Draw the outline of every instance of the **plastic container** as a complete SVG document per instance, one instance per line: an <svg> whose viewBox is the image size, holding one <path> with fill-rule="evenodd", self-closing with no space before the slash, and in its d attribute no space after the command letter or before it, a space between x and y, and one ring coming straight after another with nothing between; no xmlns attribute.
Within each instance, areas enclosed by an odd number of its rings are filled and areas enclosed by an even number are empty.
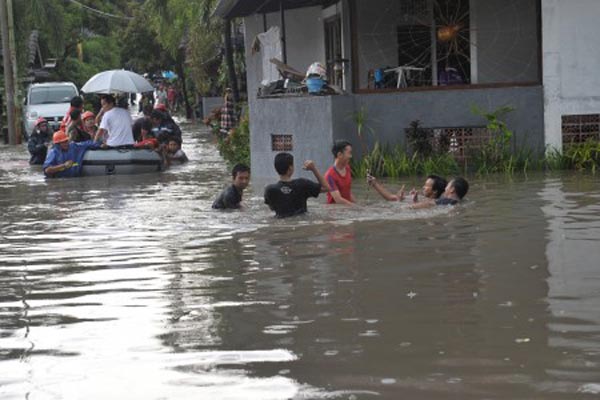
<svg viewBox="0 0 600 400"><path fill-rule="evenodd" d="M306 79L306 84L309 93L320 93L324 85L324 80L320 78L312 78L312 77Z"/></svg>

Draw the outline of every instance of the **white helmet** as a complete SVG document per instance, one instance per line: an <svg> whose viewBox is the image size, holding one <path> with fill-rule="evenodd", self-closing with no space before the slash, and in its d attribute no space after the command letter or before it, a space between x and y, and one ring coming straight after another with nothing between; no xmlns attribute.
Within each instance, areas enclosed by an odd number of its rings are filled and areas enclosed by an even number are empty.
<svg viewBox="0 0 600 400"><path fill-rule="evenodd" d="M326 78L327 74L326 68L319 62L314 62L316 63L311 64L307 72L306 77L317 76L324 79Z"/></svg>

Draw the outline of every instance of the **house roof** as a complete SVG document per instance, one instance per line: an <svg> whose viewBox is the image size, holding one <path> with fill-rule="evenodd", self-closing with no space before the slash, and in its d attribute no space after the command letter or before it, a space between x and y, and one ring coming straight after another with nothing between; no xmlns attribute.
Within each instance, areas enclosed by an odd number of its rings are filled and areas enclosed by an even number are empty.
<svg viewBox="0 0 600 400"><path fill-rule="evenodd" d="M225 18L231 18L248 16L254 14L258 14L275 12L279 10L282 2L284 9L290 9L314 6L325 6L334 3L334 0L219 0L213 14Z"/></svg>

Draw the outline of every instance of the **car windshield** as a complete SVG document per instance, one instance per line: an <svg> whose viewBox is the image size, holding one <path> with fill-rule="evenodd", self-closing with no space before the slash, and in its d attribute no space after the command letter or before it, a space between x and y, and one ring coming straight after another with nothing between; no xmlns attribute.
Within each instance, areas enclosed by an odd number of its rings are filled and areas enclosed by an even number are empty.
<svg viewBox="0 0 600 400"><path fill-rule="evenodd" d="M72 98L77 95L77 94L74 88L69 86L62 86L60 87L41 87L32 89L30 95L29 104L33 105L42 104L69 103Z"/></svg>

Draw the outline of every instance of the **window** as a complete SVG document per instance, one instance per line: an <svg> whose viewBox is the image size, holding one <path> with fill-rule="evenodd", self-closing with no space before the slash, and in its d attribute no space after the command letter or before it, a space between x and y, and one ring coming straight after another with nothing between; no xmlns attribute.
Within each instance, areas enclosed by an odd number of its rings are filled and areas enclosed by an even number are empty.
<svg viewBox="0 0 600 400"><path fill-rule="evenodd" d="M566 145L579 143L583 143L589 140L600 140L600 114L589 114L585 115L562 115L562 134L563 144Z"/></svg>
<svg viewBox="0 0 600 400"><path fill-rule="evenodd" d="M72 98L77 95L76 90L72 87L64 86L66 87L43 87L33 88L30 93L29 100L30 105L46 104L65 103L69 103Z"/></svg>
<svg viewBox="0 0 600 400"><path fill-rule="evenodd" d="M451 86L456 85L534 83L539 82L540 61L539 0L372 0L355 2L355 15L353 24L356 52L353 65L358 89L404 89L422 86Z"/></svg>
<svg viewBox="0 0 600 400"><path fill-rule="evenodd" d="M271 134L272 151L277 152L289 152L293 151L293 139L292 135L286 134Z"/></svg>

